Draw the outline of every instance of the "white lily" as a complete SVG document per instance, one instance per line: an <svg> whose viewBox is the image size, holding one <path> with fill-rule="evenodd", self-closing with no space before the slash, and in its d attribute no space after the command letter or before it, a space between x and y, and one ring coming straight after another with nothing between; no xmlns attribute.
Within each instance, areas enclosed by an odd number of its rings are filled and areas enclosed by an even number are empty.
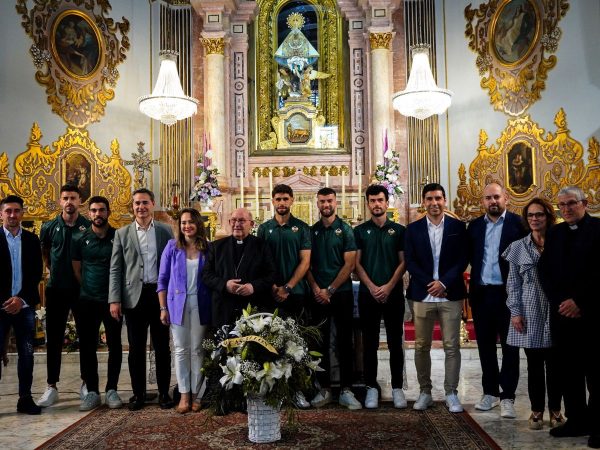
<svg viewBox="0 0 600 450"><path fill-rule="evenodd" d="M235 357L228 357L227 360L226 365L220 365L225 375L219 380L221 385L227 389L231 389L235 383L236 384L241 385L243 381L243 376L240 371L240 367L239 360Z"/></svg>
<svg viewBox="0 0 600 450"><path fill-rule="evenodd" d="M393 152L388 147L388 150L384 153L384 157L385 159L389 159L392 158L393 154Z"/></svg>
<svg viewBox="0 0 600 450"><path fill-rule="evenodd" d="M300 345L292 341L288 341L286 344L286 348L285 353L290 356L293 357L296 362L300 362L304 356L305 354L305 349Z"/></svg>

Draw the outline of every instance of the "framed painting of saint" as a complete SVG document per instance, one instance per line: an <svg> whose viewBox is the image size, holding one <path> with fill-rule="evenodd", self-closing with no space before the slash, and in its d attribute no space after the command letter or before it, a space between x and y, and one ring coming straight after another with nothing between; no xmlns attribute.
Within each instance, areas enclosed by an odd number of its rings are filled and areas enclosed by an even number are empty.
<svg viewBox="0 0 600 450"><path fill-rule="evenodd" d="M71 152L63 159L62 176L62 184L68 184L78 187L81 193L81 202L83 203L87 201L91 195L93 179L92 175L92 165L84 155L76 152Z"/></svg>
<svg viewBox="0 0 600 450"><path fill-rule="evenodd" d="M507 159L506 163L507 171L508 188L515 194L519 195L527 193L531 189L534 184L534 160L532 147L527 142L517 142L512 145L507 153Z"/></svg>
<svg viewBox="0 0 600 450"><path fill-rule="evenodd" d="M67 10L57 16L52 27L51 44L52 54L63 72L74 79L87 79L94 76L101 64L101 34L96 24L82 11L74 10Z"/></svg>
<svg viewBox="0 0 600 450"><path fill-rule="evenodd" d="M492 49L499 60L506 65L518 64L523 59L527 57L533 48L541 26L539 15L536 9L535 4L532 0L515 0L505 3L496 13L496 19L493 23L492 36Z"/></svg>

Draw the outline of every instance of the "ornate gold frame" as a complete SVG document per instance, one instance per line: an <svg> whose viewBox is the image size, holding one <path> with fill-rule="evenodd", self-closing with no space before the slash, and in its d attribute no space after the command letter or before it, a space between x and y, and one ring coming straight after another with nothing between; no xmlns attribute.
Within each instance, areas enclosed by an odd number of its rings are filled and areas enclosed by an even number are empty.
<svg viewBox="0 0 600 450"><path fill-rule="evenodd" d="M121 22L115 22L112 18L106 17L111 8L110 3L106 0L97 0L65 2L58 0L36 1L32 8L28 11L27 0L17 0L16 8L22 19L22 26L33 41L30 51L37 71L34 78L46 88L47 100L53 112L61 117L69 126L80 128L97 121L104 115L107 102L113 99L115 94L113 89L119 76L117 65L125 60L125 53L130 46L127 34L129 30L129 21L123 17ZM93 30L99 46L98 64L87 76L79 76L64 67L59 58L53 43L60 20L70 14L77 15L85 20Z"/></svg>
<svg viewBox="0 0 600 450"><path fill-rule="evenodd" d="M259 13L256 23L256 36L255 40L257 80L256 85L257 113L257 124L258 130L254 155L260 155L262 151L270 155L276 154L289 155L289 150L279 151L271 148L273 139L271 122L277 107L274 87L277 64L272 57L277 48L277 28L275 19L280 11L290 0L258 0ZM342 19L339 13L336 0L304 0L316 7L320 25L319 40L319 70L331 74L327 81L320 80L321 100L320 111L328 125L337 125L339 146L343 146L345 141L344 98L344 87L342 49Z"/></svg>
<svg viewBox="0 0 600 450"><path fill-rule="evenodd" d="M560 189L575 184L584 190L588 200L588 210L592 213L600 213L600 161L600 143L594 136L588 142L588 164L584 163L584 148L582 144L571 137L567 126L566 115L561 107L555 116L556 131L547 133L527 116L521 118L508 120L508 125L496 141L497 146L487 146L488 136L484 130L480 130L479 145L476 158L470 163L468 181L464 163L458 169L459 183L456 198L453 203L454 211L461 219L470 220L484 213L480 202L482 191L486 184L496 181L506 186L508 178L508 161L507 154L515 143L523 142L532 148L533 170L533 184L525 193L517 195L508 188L509 200L508 209L519 213L523 206L534 197L542 197L554 203Z"/></svg>
<svg viewBox="0 0 600 450"><path fill-rule="evenodd" d="M521 115L541 97L541 93L544 89L548 71L556 65L557 60L555 56L545 56L556 51L561 34L558 22L566 13L569 7L568 0L520 0L531 5L536 17L535 32L525 52L514 61L504 60L498 52L494 34L500 17L511 0L491 0L480 5L478 9L472 9L470 5L465 8L465 16L467 23L465 34L469 41L469 46L477 55L476 64L482 78L481 87L489 91L490 102L495 109L513 116Z"/></svg>
<svg viewBox="0 0 600 450"><path fill-rule="evenodd" d="M131 221L129 210L131 203L131 175L124 165L120 155L119 144L115 138L111 143L111 156L105 155L89 137L88 131L76 128L70 128L52 144L53 149L40 143L42 134L38 124L34 122L26 150L15 157L14 164L14 174L11 180L9 176L9 161L6 153L0 153L0 199L9 194L16 194L24 199L26 216L30 220L46 220L59 211L58 204L60 187L64 181L65 161L73 154L79 154L90 163L90 179L93 183L93 195L103 195L109 200L111 208L110 223L117 227Z"/></svg>

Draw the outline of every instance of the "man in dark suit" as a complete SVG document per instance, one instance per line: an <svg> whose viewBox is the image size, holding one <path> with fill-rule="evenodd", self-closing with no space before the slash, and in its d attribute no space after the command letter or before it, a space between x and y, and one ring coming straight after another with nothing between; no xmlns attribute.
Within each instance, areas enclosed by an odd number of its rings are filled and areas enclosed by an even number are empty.
<svg viewBox="0 0 600 450"><path fill-rule="evenodd" d="M464 223L445 214L446 198L444 189L440 184L432 183L425 185L422 194L423 204L426 210L426 216L408 225L405 240L405 253L407 270L410 274L410 281L407 295L413 302L415 333L415 363L420 389L419 397L412 408L416 410L424 410L433 405L431 374L431 362L430 353L434 323L439 320L442 332L445 355L445 378L444 385L447 408L454 413L462 412L463 408L457 395L461 364L460 343L460 328L462 317L463 301L466 297L466 290L463 279L463 273L467 265L467 258L464 250L466 246L466 232Z"/></svg>
<svg viewBox="0 0 600 450"><path fill-rule="evenodd" d="M232 235L214 242L209 247L206 263L203 272L203 281L212 290L212 297L213 325L219 328L225 325L233 325L236 319L240 317L244 308L249 304L256 307L260 310L268 310L271 304L271 289L274 283L276 270L268 245L265 241L250 234L252 228L254 224L251 213L244 208L239 208L233 212L229 221L232 229Z"/></svg>
<svg viewBox="0 0 600 450"><path fill-rule="evenodd" d="M549 431L555 437L580 436L590 434L588 445L593 448L600 448L600 407L598 393L600 382L600 373L593 343L597 341L598 319L600 315L600 300L597 287L597 280L600 273L600 219L591 216L586 212L587 200L584 193L578 187L567 187L558 192L558 206L565 221L550 229L546 235L545 248L539 263L540 278L552 308L551 327L553 342L557 349L562 366L561 383L564 389L566 423ZM586 381L589 397L586 403Z"/></svg>
<svg viewBox="0 0 600 450"><path fill-rule="evenodd" d="M161 323L160 318L161 309L158 298L157 290L158 270L162 253L169 239L174 236L169 226L153 220L153 212L155 207L154 194L150 190L143 188L133 192L133 210L135 218L134 222L116 231L113 244L109 277L109 290L108 299L111 316L116 320L120 320L123 312L126 318L129 347L129 355L128 362L133 394L129 404L129 410L139 410L144 406L146 395L146 348L148 329L149 328L156 359L156 375L159 394L159 406L164 409L171 408L173 403L168 393L171 376L171 359L169 343L170 338L168 326Z"/></svg>
<svg viewBox="0 0 600 450"><path fill-rule="evenodd" d="M471 221L467 230L469 242L471 271L470 284L470 305L472 310L482 372L483 396L474 408L484 411L490 410L500 404L502 418L515 418L514 402L519 376L519 348L508 345L506 341L510 320L510 313L506 305L506 282L509 268L508 263L500 257L509 244L525 236L526 232L519 216L506 210L508 199L505 189L497 183L490 183L483 189L482 204L487 214ZM502 368L498 366L496 344L499 335L502 349Z"/></svg>
<svg viewBox="0 0 600 450"><path fill-rule="evenodd" d="M0 211L3 225L0 235L0 355L4 354L5 337L12 325L15 333L18 353L17 369L19 382L19 399L17 405L17 412L35 415L41 413L41 408L34 403L31 394L34 362L33 351L35 308L40 301L38 286L42 276L42 259L40 243L38 236L20 227L24 211L22 198L10 194L0 202Z"/></svg>

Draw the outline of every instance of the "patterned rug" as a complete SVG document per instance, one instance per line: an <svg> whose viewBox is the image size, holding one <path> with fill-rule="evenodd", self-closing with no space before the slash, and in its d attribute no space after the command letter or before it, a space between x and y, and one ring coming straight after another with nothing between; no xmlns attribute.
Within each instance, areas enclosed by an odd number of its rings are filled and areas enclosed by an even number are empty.
<svg viewBox="0 0 600 450"><path fill-rule="evenodd" d="M44 449L124 449L139 448L218 449L266 448L273 447L291 449L461 449L501 449L467 413L451 414L441 402L424 412L394 409L391 404L382 403L379 409L369 410L349 411L336 405L318 410L300 411L298 415L298 430L293 432L282 428L282 440L274 444L252 444L247 437L247 416L238 412L222 417L207 418L205 413L179 415L172 410L162 411L154 404L136 412L131 412L126 409L112 410L102 406L37 448Z"/></svg>

